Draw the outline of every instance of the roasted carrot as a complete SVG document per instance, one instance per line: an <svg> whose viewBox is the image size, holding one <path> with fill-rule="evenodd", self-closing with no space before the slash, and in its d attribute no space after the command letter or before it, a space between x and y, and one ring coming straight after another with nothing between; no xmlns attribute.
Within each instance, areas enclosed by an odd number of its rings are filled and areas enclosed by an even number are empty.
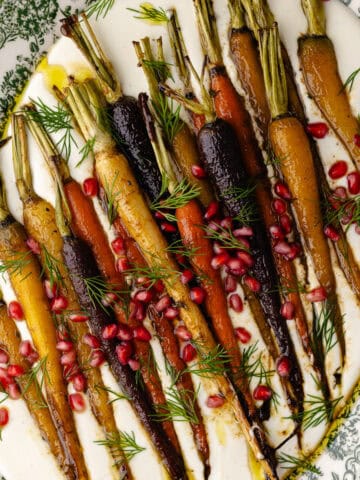
<svg viewBox="0 0 360 480"><path fill-rule="evenodd" d="M164 282L169 294L179 306L180 317L184 322L196 343L201 345L201 353L207 354L214 348L215 344L205 320L197 306L190 300L188 288L180 282L177 270L177 265L167 250L167 245L153 218L125 157L116 150L114 143L102 124L97 122L95 110L90 110L89 105L101 106L101 98L91 81L80 85L72 84L67 91L67 102L77 121L85 138L94 137L102 141L95 141L95 167L100 180L103 185L112 184L118 193L115 204L116 209L130 235L136 240L149 266L163 271L165 277ZM271 479L277 477L274 469L274 461L271 449L264 442L264 438L260 428L251 429L251 421L246 416L245 412L234 395L226 378L217 374L203 382L210 393L220 392L226 401L221 408L232 408L241 426L245 437L256 453L262 458L261 463L265 471ZM87 104L85 99L91 97L91 101Z"/></svg>
<svg viewBox="0 0 360 480"><path fill-rule="evenodd" d="M24 374L16 379L21 389L23 397L32 416L40 431L42 437L47 443L59 466L63 471L66 478L70 480L75 479L74 472L69 466L67 460L67 453L65 452L49 410L47 407L46 401L41 391L41 386L36 378L31 379L29 375L32 371L31 365L20 353L21 336L13 319L9 317L5 302L1 298L0 303L0 343L2 347L9 355L9 363L17 365L23 368ZM43 370L42 375L46 375Z"/></svg>
<svg viewBox="0 0 360 480"><path fill-rule="evenodd" d="M91 409L106 435L113 435L117 433L117 429L112 407L109 403L108 395L105 388L99 368L89 368L89 359L91 355L91 348L81 340L89 331L86 323L80 322L73 322L70 318L71 314L81 314L81 309L63 260L62 249L63 244L61 236L57 228L55 217L55 210L51 204L38 196L33 188L26 142L25 129L25 118L21 115L15 114L13 118L13 133L17 147L13 153L13 158L16 181L20 198L23 204L23 210L24 226L31 237L40 245L40 260L45 274L51 281L57 289L57 295L61 294L66 297L68 304L67 308L68 314L64 316L71 336L75 341L78 359L81 369L87 379L87 392L89 396ZM131 478L123 455L120 448L112 448L111 452L121 475L125 478ZM36 139L47 141L42 127L29 118L28 123L36 135Z"/></svg>
<svg viewBox="0 0 360 480"><path fill-rule="evenodd" d="M332 305L333 320L341 350L342 358L345 353L345 344L342 320L336 294L336 284L331 262L329 247L324 234L319 191L319 187L310 144L303 126L299 120L287 114L287 98L286 83L281 55L277 26L263 30L260 43L261 51L261 56L270 108L273 119L269 128L269 138L275 155L281 159L281 169L292 194L294 207L300 232L302 233L307 249L311 256L317 278L321 286L326 289L328 302Z"/></svg>
<svg viewBox="0 0 360 480"><path fill-rule="evenodd" d="M45 362L48 375L45 379L45 384L47 399L52 416L67 455L66 463L73 472L76 479L89 479L70 407L67 400L67 392L63 377L59 354L56 348L56 331L40 277L41 271L37 260L28 249L26 244L27 236L24 229L11 215L8 209L3 184L1 184L0 221L0 259L9 265L8 271L13 288L19 301L22 306L29 330L41 360ZM18 265L17 269L10 265Z"/></svg>
<svg viewBox="0 0 360 480"><path fill-rule="evenodd" d="M122 274L116 270L114 256L111 250L107 236L96 213L92 200L85 195L80 185L71 177L69 169L64 161L58 153L55 146L43 128L33 122L29 122L52 172L56 168L62 180L64 192L71 212L71 227L75 234L82 240L88 244L92 251L98 267L105 280L115 289L123 292L127 289L125 280ZM146 342L135 340L136 351L141 362L141 368L145 385L154 403L160 405L165 403L165 397L157 370L147 368L148 360L151 355L151 346ZM131 327L140 327L141 322L131 317L126 317L124 308L119 307L115 310L118 321ZM164 427L169 438L175 446L179 448L178 442L174 427L171 422L164 422ZM58 241L58 248L56 252L49 252L53 255L62 258L61 247L62 241L58 231L54 228ZM56 226L53 208L49 206L48 212L51 212L52 222ZM44 238L47 238L48 232L43 230ZM121 297L119 303L123 303ZM89 357L84 356L84 360Z"/></svg>
<svg viewBox="0 0 360 480"><path fill-rule="evenodd" d="M333 130L348 151L355 166L360 169L360 148L356 143L356 139L359 132L359 123L352 111L347 93L339 73L335 50L332 42L326 34L325 13L321 0L302 0L302 6L308 22L308 28L307 33L299 38L298 45L298 53L302 72L308 92L330 124Z"/></svg>

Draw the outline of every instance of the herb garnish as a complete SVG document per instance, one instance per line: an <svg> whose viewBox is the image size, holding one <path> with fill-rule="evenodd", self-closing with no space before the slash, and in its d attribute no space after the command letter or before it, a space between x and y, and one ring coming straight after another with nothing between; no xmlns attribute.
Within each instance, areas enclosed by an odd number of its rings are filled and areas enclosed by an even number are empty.
<svg viewBox="0 0 360 480"><path fill-rule="evenodd" d="M105 440L100 440L93 442L106 447L113 450L117 450L119 454L123 453L127 461L129 461L135 456L145 450L145 448L140 446L136 443L135 435L133 431L130 433L124 432L120 432L112 434L107 435Z"/></svg>
<svg viewBox="0 0 360 480"><path fill-rule="evenodd" d="M295 469L293 468L299 469L313 473L323 477L323 473L319 467L311 463L307 458L294 456L284 453L282 453L278 458L279 463L281 464L281 468L286 469Z"/></svg>
<svg viewBox="0 0 360 480"><path fill-rule="evenodd" d="M106 178L103 186L106 197L107 205L106 203L107 210L107 214L110 225L113 224L117 216L117 206L118 196L120 195L120 191L115 191L115 185L117 181L118 175L119 177L119 172L115 172L115 174L111 184L108 183Z"/></svg>
<svg viewBox="0 0 360 480"><path fill-rule="evenodd" d="M168 421L188 422L194 424L199 424L199 419L196 412L196 404L199 391L199 388L195 391L184 389L178 389L173 386L166 390L166 400L165 404L155 405L156 414L151 415L154 419L161 422Z"/></svg>
<svg viewBox="0 0 360 480"><path fill-rule="evenodd" d="M28 251L20 252L16 253L12 259L3 260L0 266L0 274L4 275L6 272L10 275L21 275L25 267L31 263L31 257L30 259L31 254L30 250ZM31 273L30 271L22 280L26 279Z"/></svg>
<svg viewBox="0 0 360 480"><path fill-rule="evenodd" d="M87 140L79 151L79 153L81 156L81 158L76 165L76 167L78 167L86 160L89 155L94 153L94 148L96 140L96 136Z"/></svg>
<svg viewBox="0 0 360 480"><path fill-rule="evenodd" d="M354 70L347 78L344 83L343 88L342 86L342 91L348 88L349 92L352 90L354 82L356 78L360 72L360 68Z"/></svg>
<svg viewBox="0 0 360 480"><path fill-rule="evenodd" d="M110 400L109 401L110 404L120 400L126 400L130 401L131 399L129 396L123 393L120 393L115 391L108 387L101 385L95 385L95 389L105 391L111 394L114 398L113 398Z"/></svg>
<svg viewBox="0 0 360 480"><path fill-rule="evenodd" d="M203 253L199 252L199 247L185 247L180 239L176 240L168 245L166 249L167 252L172 254L175 255L181 255L187 258L191 258L195 256L196 255L203 255L201 254Z"/></svg>
<svg viewBox="0 0 360 480"><path fill-rule="evenodd" d="M198 360L196 364L188 366L178 374L178 378L184 373L190 373L205 378L210 378L215 375L223 375L227 369L231 358L229 354L223 346L217 345L212 349L204 354L204 352L201 344L192 340L190 341L195 348L198 355Z"/></svg>
<svg viewBox="0 0 360 480"><path fill-rule="evenodd" d="M127 8L127 10L132 11L138 15L133 17L137 19L151 21L155 23L168 23L168 18L166 12L163 8L159 7L160 8L155 8L152 4L148 3L141 4L139 9Z"/></svg>
<svg viewBox="0 0 360 480"><path fill-rule="evenodd" d="M173 100L169 100L164 96L159 94L156 99L156 101L152 101L152 105L158 121L163 131L165 137L167 141L171 144L179 131L180 131L184 124L180 116L181 109L180 105L175 108Z"/></svg>
<svg viewBox="0 0 360 480"><path fill-rule="evenodd" d="M41 276L46 275L50 282L50 286L56 285L60 287L64 287L64 282L62 274L60 270L59 265L65 265L54 257L48 250L44 244L41 245L41 250L43 258L43 266L41 272Z"/></svg>
<svg viewBox="0 0 360 480"><path fill-rule="evenodd" d="M304 402L305 411L294 413L289 418L302 425L304 430L318 426L324 422L329 423L333 419L335 410L337 406L343 398L342 396L331 400L329 399L325 399L321 396L313 395L309 395L308 398ZM309 408L305 409L307 405Z"/></svg>
<svg viewBox="0 0 360 480"><path fill-rule="evenodd" d="M226 249L243 250L249 251L248 249L241 240L234 236L233 232L232 232L231 228L225 228L217 224L217 230L210 228L212 227L206 226L201 227L206 231L206 237L213 241L216 241L220 243L222 248Z"/></svg>
<svg viewBox="0 0 360 480"><path fill-rule="evenodd" d="M95 17L97 21L99 17L105 18L105 17L109 12L113 6L115 2L115 0L98 0L96 1L91 3L89 7L87 8L86 13L87 17L92 17L95 13Z"/></svg>
<svg viewBox="0 0 360 480"><path fill-rule="evenodd" d="M86 285L88 295L90 299L93 304L99 306L107 313L107 307L103 304L105 297L109 294L113 294L118 297L118 301L121 300L120 305L127 305L130 297L130 290L123 290L123 285L119 284L108 283L100 276L93 277L83 278Z"/></svg>
<svg viewBox="0 0 360 480"><path fill-rule="evenodd" d="M33 383L35 384L38 394L41 399L42 395L42 391L45 381L50 383L50 378L49 373L47 369L47 357L42 358L36 366L31 368L23 377L27 379L27 383L22 392L23 397ZM45 401L39 403L35 406L38 408L49 408ZM38 379L40 375L40 382Z"/></svg>

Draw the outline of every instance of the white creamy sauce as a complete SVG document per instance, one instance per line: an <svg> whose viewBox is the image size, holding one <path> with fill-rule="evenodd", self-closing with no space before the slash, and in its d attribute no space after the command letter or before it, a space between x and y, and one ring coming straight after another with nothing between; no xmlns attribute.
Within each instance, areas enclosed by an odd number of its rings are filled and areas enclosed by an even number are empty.
<svg viewBox="0 0 360 480"><path fill-rule="evenodd" d="M129 6L136 8L139 3L128 0L117 0L110 14L103 20L92 23L103 48L113 63L125 94L137 96L138 92L147 90L146 78L137 66L137 60L131 42L147 35L153 38L163 35L165 56L171 60L171 53L164 26L156 26L134 19L132 13L125 9ZM9 408L11 418L3 433L3 439L0 443L0 470L7 480L21 480L28 477L30 472L36 472L36 480L59 480L63 477L27 410L23 400L14 401L8 400L3 403ZM208 409L205 403L208 394L202 386L205 381L193 374L194 385L199 388L199 402L207 431L210 448L211 480L252 479L248 461L248 449L238 424L226 409ZM344 79L360 65L360 52L351 46L360 44L360 30L357 18L341 4L334 0L325 4L328 34L335 44L341 74ZM119 430L135 434L136 442L145 449L129 462L135 478L167 479L167 475L148 437L127 400L116 400L113 405L116 420ZM347 359L343 376L343 390L334 394L347 396L358 379L360 360L358 353L359 305L347 284L340 269L335 266L338 291L346 328ZM298 70L297 47L297 36L306 30L306 23L300 7L300 1L271 0L270 4L279 23L282 38L288 49L310 121L321 121L321 115L314 104L308 98ZM104 447L93 442L104 437L87 404L86 412L74 415L91 480L109 480L117 477L112 464L112 459ZM189 53L196 68L200 69L203 61L193 8L192 1L157 0L156 4L165 8L176 6ZM271 383L278 396L279 404L276 409L273 404L271 419L265 423L273 446L279 445L293 430L294 424L289 418L289 412L278 376L273 376ZM86 65L83 58L70 39L61 38L48 54L48 64L62 65L69 74L75 74ZM191 479L204 479L203 467L198 455L189 424L175 421L175 427ZM52 178L33 140L30 136L30 153L35 189L39 195L54 204L55 197ZM0 165L5 178L8 199L11 211L18 220L22 221L22 209L15 186L11 157L11 144L0 150ZM251 344L257 342L257 355L261 352L264 365L270 369L275 369L245 300L245 310L240 314L231 313L234 327L243 326L252 333ZM234 84L241 91L234 66L229 55L229 45L227 39L229 17L225 0L216 0L216 9L225 62ZM312 369L309 360L303 351L293 321L288 323L305 380L304 387L306 396L319 394L311 377ZM326 138L318 142L322 158L327 168L336 159L347 160L352 169L348 155L331 131ZM54 104L55 100L47 90L42 73L37 73L32 78L26 90L23 101L40 97L48 104ZM92 175L92 159L88 159L78 168L74 167L81 157L73 147L70 162L72 176L79 182ZM172 382L165 370L164 358L158 339L154 336L151 342L165 392ZM326 428L322 425L304 434L304 449L310 453L324 434ZM360 111L360 89L357 80L350 97L355 114ZM120 391L108 367L104 366L102 371L105 384L113 390ZM349 235L355 254L360 262L360 237L350 228ZM5 275L0 281L6 301L14 300L14 294ZM334 348L328 358L329 372L334 372L339 364L338 348ZM111 240L114 235L96 200L95 207ZM292 438L282 450L292 454L297 452L296 439ZM30 338L24 322L17 322L23 338ZM318 286L309 261L311 287ZM74 132L79 149L84 141ZM311 308L307 303L305 307L311 321ZM345 180L338 180L335 185L345 185ZM150 322L146 321L147 328L152 329ZM249 345L241 345L242 350ZM243 296L239 286L238 293Z"/></svg>

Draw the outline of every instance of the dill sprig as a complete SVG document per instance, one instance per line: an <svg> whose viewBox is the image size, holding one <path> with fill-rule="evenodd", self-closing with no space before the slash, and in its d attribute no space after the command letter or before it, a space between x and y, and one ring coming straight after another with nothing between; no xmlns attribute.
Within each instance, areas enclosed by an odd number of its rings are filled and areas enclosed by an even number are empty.
<svg viewBox="0 0 360 480"><path fill-rule="evenodd" d="M180 239L171 243L166 247L166 251L174 255L181 255L185 257L190 259L196 255L203 255L201 254L203 253L199 252L199 247L185 247Z"/></svg>
<svg viewBox="0 0 360 480"><path fill-rule="evenodd" d="M173 65L163 60L151 60L145 59L142 61L144 65L151 69L156 76L156 77L160 79L159 81L163 82L169 79L173 80L173 78L170 67Z"/></svg>
<svg viewBox="0 0 360 480"><path fill-rule="evenodd" d="M224 347L220 345L217 345L208 352L204 353L201 343L191 340L192 345L195 347L198 357L196 364L186 367L183 371L179 372L178 377L179 377L184 373L190 373L205 378L210 378L216 375L223 375L227 370L231 357Z"/></svg>
<svg viewBox="0 0 360 480"><path fill-rule="evenodd" d="M313 315L314 319L313 326L313 348L316 353L318 344L324 344L324 355L328 354L335 346L338 342L336 335L336 331L334 323L334 319L335 311L334 306L327 299L322 306L319 314L313 306Z"/></svg>
<svg viewBox="0 0 360 480"><path fill-rule="evenodd" d="M120 304L124 309L128 305L130 297L130 290L123 290L121 284L108 283L100 276L93 277L83 278L86 285L88 295L90 299L93 304L99 306L106 312L108 307L105 306L103 302L106 295L111 294L115 295L119 298Z"/></svg>
<svg viewBox="0 0 360 480"><path fill-rule="evenodd" d="M79 153L81 156L81 158L76 165L76 167L78 167L87 159L89 155L94 153L94 148L96 140L96 136L87 140L79 151Z"/></svg>
<svg viewBox="0 0 360 480"><path fill-rule="evenodd" d="M153 265L152 267L144 266L138 266L131 268L126 271L126 275L127 274L131 275L134 279L146 277L146 288L149 289L153 287L158 280L167 281L175 275L179 276L180 272L174 270L169 267L163 267L159 265Z"/></svg>
<svg viewBox="0 0 360 480"><path fill-rule="evenodd" d="M353 223L360 225L360 194L344 201L343 199L339 198L340 205L338 208L334 209L329 202L326 203L324 211L324 221L325 225L338 225L342 218L347 216L351 214L351 220L345 227L345 232L349 229Z"/></svg>
<svg viewBox="0 0 360 480"><path fill-rule="evenodd" d="M304 411L299 412L292 414L289 418L302 425L304 430L318 426L323 423L330 423L333 419L335 410L337 406L343 398L342 396L331 400L323 398L322 396L310 395L308 397L304 402Z"/></svg>
<svg viewBox="0 0 360 480"><path fill-rule="evenodd" d="M222 248L227 249L233 249L237 250L239 249L248 251L244 244L241 240L234 236L233 232L232 232L231 228L225 228L217 224L217 230L215 230L206 226L203 227L206 233L206 237L213 241L216 241L220 243Z"/></svg>
<svg viewBox="0 0 360 480"><path fill-rule="evenodd" d="M173 386L166 390L166 400L165 404L156 405L155 407L156 413L152 415L153 419L160 422L169 421L188 422L194 424L199 424L199 419L195 409L199 391L199 387L196 391L184 389L178 389L174 386Z"/></svg>
<svg viewBox="0 0 360 480"><path fill-rule="evenodd" d="M46 105L42 99L38 98L38 100L31 100L36 108L34 109L28 109L25 113L34 121L42 125L48 132L50 134L61 132L62 135L56 145L60 153L67 161L70 157L72 144L77 145L73 135L73 127L71 122L72 116L68 109L64 107L64 105L60 103L54 106Z"/></svg>
<svg viewBox="0 0 360 480"><path fill-rule="evenodd" d="M107 435L105 440L100 440L93 442L98 445L105 446L113 451L118 450L119 454L123 453L127 461L130 461L135 456L145 450L145 448L140 446L136 443L135 435L133 431L131 433L119 432Z"/></svg>
<svg viewBox="0 0 360 480"><path fill-rule="evenodd" d="M130 401L131 399L129 396L123 393L120 393L115 391L110 388L103 385L95 385L95 389L98 390L105 391L113 396L113 398L107 403L111 404L117 401L122 400L126 400Z"/></svg>
<svg viewBox="0 0 360 480"><path fill-rule="evenodd" d="M354 83L354 82L356 78L360 72L360 68L359 68L355 70L347 77L347 78L344 83L342 90L345 90L347 87L350 93L351 89L352 90Z"/></svg>
<svg viewBox="0 0 360 480"><path fill-rule="evenodd" d="M105 17L109 12L113 6L115 2L115 0L98 0L94 2L86 9L86 13L87 17L92 17L94 14L97 21L99 17L105 18Z"/></svg>
<svg viewBox="0 0 360 480"><path fill-rule="evenodd" d="M42 397L42 392L45 381L50 383L50 376L47 367L47 357L45 357L39 361L36 366L32 367L28 372L24 374L24 378L26 378L27 382L22 392L22 396L26 393L32 384L35 384L38 393L40 398ZM44 400L43 402L39 402L36 406L38 408L48 408L48 406Z"/></svg>
<svg viewBox="0 0 360 480"><path fill-rule="evenodd" d="M249 379L255 378L259 379L259 383L268 382L275 372L275 370L267 370L264 365L262 359L262 354L260 353L254 358L258 351L258 341L256 343L247 347L243 350L242 355L241 363L239 369L238 374Z"/></svg>
<svg viewBox="0 0 360 480"><path fill-rule="evenodd" d="M223 195L229 195L233 196L236 200L245 199L249 197L254 191L256 187L256 184L252 182L250 183L249 181L249 184L244 186L238 187L233 187L226 189L223 193Z"/></svg>
<svg viewBox="0 0 360 480"><path fill-rule="evenodd" d="M290 455L285 453L281 453L278 458L280 464L282 469L299 469L313 473L323 477L323 473L319 467L310 462L310 460L304 457L298 457Z"/></svg>
<svg viewBox="0 0 360 480"><path fill-rule="evenodd" d="M184 124L180 116L181 108L179 104L175 109L174 103L172 99L170 100L166 97L160 94L156 97L156 101L152 101L152 105L157 119L163 131L165 137L167 141L171 144L179 131L180 131Z"/></svg>
<svg viewBox="0 0 360 480"><path fill-rule="evenodd" d="M20 252L15 254L14 258L2 261L2 263L0 266L0 274L4 275L6 272L10 275L21 275L25 267L30 264L31 260L31 254L30 250L28 251ZM30 271L22 280L28 277L31 273Z"/></svg>
<svg viewBox="0 0 360 480"><path fill-rule="evenodd" d="M49 252L44 244L42 244L41 247L42 256L43 260L43 264L41 272L41 276L47 276L51 286L56 285L59 287L64 287L64 281L60 270L59 265L65 265L57 259Z"/></svg>
<svg viewBox="0 0 360 480"><path fill-rule="evenodd" d="M184 179L177 185L169 196L164 199L154 201L150 206L150 210L161 212L165 216L168 221L176 222L176 216L166 211L167 210L175 210L184 206L188 203L193 199L199 196L200 191L199 187L190 185L188 181Z"/></svg>
<svg viewBox="0 0 360 480"><path fill-rule="evenodd" d="M161 7L155 8L152 4L148 3L141 4L139 9L127 8L127 10L132 11L138 15L133 17L137 19L150 21L156 23L168 23L168 18L165 10Z"/></svg>
<svg viewBox="0 0 360 480"><path fill-rule="evenodd" d="M115 172L115 175L110 185L106 179L103 186L106 197L106 204L107 214L110 225L112 225L115 220L117 216L117 205L118 197L120 193L119 191L115 191L115 186L119 173L120 172Z"/></svg>

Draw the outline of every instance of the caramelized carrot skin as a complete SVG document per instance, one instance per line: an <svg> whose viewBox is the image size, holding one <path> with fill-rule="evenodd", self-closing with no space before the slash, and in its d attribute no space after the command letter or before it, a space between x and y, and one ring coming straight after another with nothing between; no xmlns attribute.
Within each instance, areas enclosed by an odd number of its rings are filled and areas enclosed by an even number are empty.
<svg viewBox="0 0 360 480"><path fill-rule="evenodd" d="M50 413L49 408L40 408L46 403L39 386L36 381L30 383L25 376L21 376L16 380L20 386L28 408L40 431L42 438L47 442L52 453L67 479L68 480L75 480L74 472L67 464L67 458ZM21 337L14 321L9 317L6 305L0 301L0 343L7 352L9 356L11 364L20 365L27 374L31 370L31 366L25 358L20 353L20 347Z"/></svg>
<svg viewBox="0 0 360 480"><path fill-rule="evenodd" d="M67 462L73 469L78 480L85 480L89 479L74 421L67 398L67 391L63 377L59 354L56 348L57 338L51 314L40 277L40 270L37 260L28 250L26 244L26 235L22 227L11 216L0 223L0 260L15 260L18 255L27 252L29 261L22 269L21 274L11 273L10 279L16 295L23 309L29 330L41 359L46 358L46 364L49 375L49 381L45 377L47 399L53 419L60 435L64 442L64 447L68 453Z"/></svg>
<svg viewBox="0 0 360 480"><path fill-rule="evenodd" d="M268 128L271 118L270 111L268 105L265 91L265 87L262 70L257 47L257 43L248 27L243 27L239 29L232 29L230 37L230 47L232 55L239 77L242 86L247 95L248 100L251 106L263 139L266 142Z"/></svg>
<svg viewBox="0 0 360 480"><path fill-rule="evenodd" d="M348 97L339 74L336 56L333 44L329 38L325 36L318 36L310 37L304 36L299 39L299 46L298 53L307 89L309 93L330 124L336 134L347 149L351 157L357 168L360 168L360 148L354 144L354 136L359 133L359 127L358 122L352 112Z"/></svg>

